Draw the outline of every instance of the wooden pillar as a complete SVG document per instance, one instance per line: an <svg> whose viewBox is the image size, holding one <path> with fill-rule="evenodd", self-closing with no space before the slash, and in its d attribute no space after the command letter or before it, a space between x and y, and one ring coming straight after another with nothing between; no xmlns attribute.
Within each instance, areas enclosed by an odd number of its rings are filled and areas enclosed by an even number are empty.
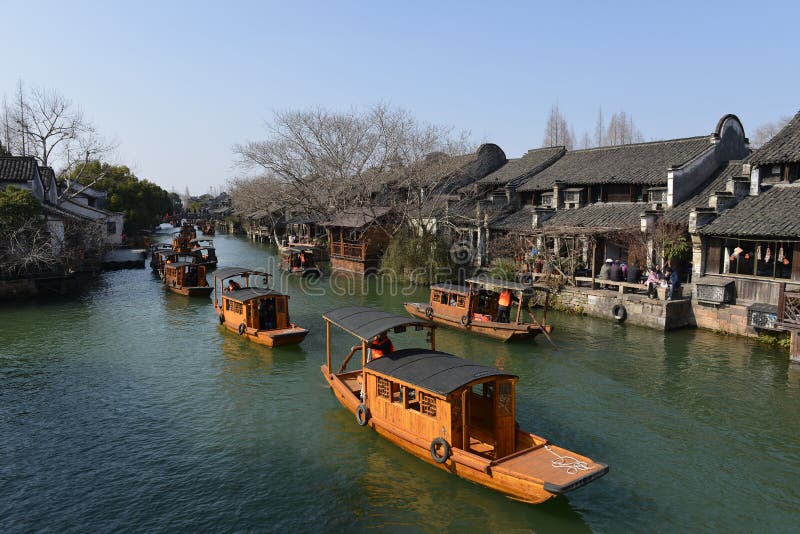
<svg viewBox="0 0 800 534"><path fill-rule="evenodd" d="M790 361L796 364L800 364L800 330L790 330Z"/></svg>
<svg viewBox="0 0 800 534"><path fill-rule="evenodd" d="M430 329L430 347L432 351L436 351L436 341L435 334L436 328L437 327L433 326Z"/></svg>
<svg viewBox="0 0 800 534"><path fill-rule="evenodd" d="M325 320L326 326L326 359L327 371L330 376L332 374L331 367L331 328L330 321Z"/></svg>
<svg viewBox="0 0 800 534"><path fill-rule="evenodd" d="M516 324L520 324L520 316L522 308L523 297L523 293L524 292L520 291L518 297L518 308L515 320Z"/></svg>
<svg viewBox="0 0 800 534"><path fill-rule="evenodd" d="M595 289L595 276L596 254L596 242L594 238L592 238L591 265L591 289Z"/></svg>

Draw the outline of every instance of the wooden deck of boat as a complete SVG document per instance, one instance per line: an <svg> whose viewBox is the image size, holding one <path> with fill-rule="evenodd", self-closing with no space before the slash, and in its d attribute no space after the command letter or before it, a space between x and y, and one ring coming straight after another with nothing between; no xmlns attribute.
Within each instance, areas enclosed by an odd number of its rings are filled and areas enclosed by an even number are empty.
<svg viewBox="0 0 800 534"><path fill-rule="evenodd" d="M492 466L493 471L529 480L547 482L558 486L567 485L592 473L606 468L606 466L594 462L590 459L554 445L549 445L550 451L544 446L533 447L528 452L520 451L517 455L512 455L507 459L501 459ZM567 467L557 467L560 456L569 464L573 459L587 464L588 470L571 470ZM534 476L533 473L546 476L541 478Z"/></svg>

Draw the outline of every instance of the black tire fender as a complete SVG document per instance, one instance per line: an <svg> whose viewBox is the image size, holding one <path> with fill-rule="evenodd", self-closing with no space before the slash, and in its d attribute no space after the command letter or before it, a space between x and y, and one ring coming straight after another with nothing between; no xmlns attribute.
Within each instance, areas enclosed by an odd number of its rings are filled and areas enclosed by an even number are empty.
<svg viewBox="0 0 800 534"><path fill-rule="evenodd" d="M445 463L449 459L451 452L451 447L444 438L438 437L431 442L430 449L430 453L432 458L436 463L441 464ZM437 449L441 446L441 454L438 454Z"/></svg>
<svg viewBox="0 0 800 534"><path fill-rule="evenodd" d="M357 407L355 414L356 420L359 426L364 426L367 424L370 417L369 411L365 404L361 403Z"/></svg>
<svg viewBox="0 0 800 534"><path fill-rule="evenodd" d="M612 307L611 313L614 319L621 323L625 321L627 317L627 312L625 308L622 304L617 304Z"/></svg>
<svg viewBox="0 0 800 534"><path fill-rule="evenodd" d="M462 326L468 326L470 323L470 318L468 314L466 314L462 316L460 320Z"/></svg>
<svg viewBox="0 0 800 534"><path fill-rule="evenodd" d="M243 335L244 334L246 330L246 326L245 323L241 323L238 328L238 331L239 335Z"/></svg>
<svg viewBox="0 0 800 534"><path fill-rule="evenodd" d="M425 315L428 319L431 319L434 313L432 307L428 306L424 311Z"/></svg>
<svg viewBox="0 0 800 534"><path fill-rule="evenodd" d="M218 316L219 322L220 324L224 324L225 320L224 317L225 316L221 314Z"/></svg>

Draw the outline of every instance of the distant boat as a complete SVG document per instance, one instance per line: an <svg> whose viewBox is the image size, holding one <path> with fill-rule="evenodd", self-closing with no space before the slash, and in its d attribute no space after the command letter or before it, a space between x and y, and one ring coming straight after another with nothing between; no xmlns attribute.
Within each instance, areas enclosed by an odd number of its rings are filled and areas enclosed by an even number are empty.
<svg viewBox="0 0 800 534"><path fill-rule="evenodd" d="M525 303L533 296L534 288L530 285L488 278L475 278L466 280L466 285L449 284L431 284L429 303L403 303L407 312L416 317L427 319L441 325L505 341L534 337L541 333L548 337L552 327L546 324L547 300L545 298L545 308L542 321L538 321L531 311L527 311L530 321L526 321L522 313ZM517 301L518 306L513 318L509 316L504 322L499 320L499 298L502 290L508 290ZM509 315L512 311L509 305Z"/></svg>
<svg viewBox="0 0 800 534"><path fill-rule="evenodd" d="M221 324L229 330L252 341L271 347L298 344L307 336L308 330L300 327L291 322L289 312L289 296L268 288L269 274L263 271L234 267L216 270L214 282L214 306ZM236 278L243 279L243 284L235 283L233 289L229 289L230 285L226 286L225 282ZM255 282L258 278L262 278L265 287L256 287Z"/></svg>
<svg viewBox="0 0 800 534"><path fill-rule="evenodd" d="M163 283L166 288L172 292L186 296L203 296L207 297L213 291L213 287L209 285L206 276L206 267L193 262L176 262L165 264L163 270L164 274L163 279Z"/></svg>

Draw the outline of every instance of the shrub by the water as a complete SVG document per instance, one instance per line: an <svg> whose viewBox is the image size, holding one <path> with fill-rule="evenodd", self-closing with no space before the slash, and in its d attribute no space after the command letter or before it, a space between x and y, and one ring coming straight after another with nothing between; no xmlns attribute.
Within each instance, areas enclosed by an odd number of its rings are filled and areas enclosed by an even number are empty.
<svg viewBox="0 0 800 534"><path fill-rule="evenodd" d="M433 235L416 235L407 230L403 230L393 236L381 261L381 269L393 272L401 280L411 280L418 283L429 283L456 279L457 268L450 254L450 247L443 239Z"/></svg>

